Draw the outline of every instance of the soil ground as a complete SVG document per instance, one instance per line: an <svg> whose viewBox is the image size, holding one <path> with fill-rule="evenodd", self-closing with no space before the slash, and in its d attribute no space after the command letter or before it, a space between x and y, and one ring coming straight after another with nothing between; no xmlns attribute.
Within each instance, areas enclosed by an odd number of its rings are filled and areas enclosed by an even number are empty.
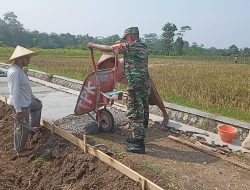
<svg viewBox="0 0 250 190"><path fill-rule="evenodd" d="M163 131L153 123L148 129L148 135L146 145L146 155L129 154L124 151L125 136L124 131L117 130L115 133L103 133L92 136L92 139L98 143L106 144L117 152L117 159L123 163L165 189L171 188L172 189L209 190L213 189L220 190L247 190L250 186L250 172L245 169L235 166L228 162L218 158L216 158L173 141L167 138L169 134ZM243 163L250 165L249 155L242 156L230 155L232 157Z"/></svg>
<svg viewBox="0 0 250 190"><path fill-rule="evenodd" d="M31 138L27 146L28 149L24 155L17 156L13 148L13 122L9 116L11 112L9 108L0 102L0 189L28 189L26 190L36 189L40 190L45 189L72 189L76 190L81 189L140 189L140 186L122 174L103 163L93 156L86 154L70 143L44 129ZM142 155L126 153L124 150L124 143L129 131L116 130L112 133L104 133L88 136L88 143L93 144L106 144L114 154L113 157L149 179L165 189L187 189L198 190L202 189L207 190L214 189L229 190L227 189L247 190L250 186L250 171L241 168L233 165L225 161L195 150L184 145L175 142L167 138L169 134L163 131L155 124L151 124L148 130L148 135L146 145L146 154ZM250 160L243 157L236 157L241 161L249 164Z"/></svg>
<svg viewBox="0 0 250 190"><path fill-rule="evenodd" d="M27 150L17 156L17 155L13 148L13 122L10 117L11 111L9 107L0 102L0 183L0 190L60 190L64 189L71 190L86 189L90 190L103 189L111 190L109 189L140 189L140 186L126 176L115 170L91 155L85 154L79 149L65 140L54 134L52 134L46 129L42 129L30 139L26 146Z"/></svg>

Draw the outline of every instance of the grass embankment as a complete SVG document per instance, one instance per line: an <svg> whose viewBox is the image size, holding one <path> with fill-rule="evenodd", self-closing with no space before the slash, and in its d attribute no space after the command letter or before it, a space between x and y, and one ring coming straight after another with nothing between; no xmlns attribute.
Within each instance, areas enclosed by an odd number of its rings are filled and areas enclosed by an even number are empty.
<svg viewBox="0 0 250 190"><path fill-rule="evenodd" d="M162 57L152 57L150 60L150 73L159 93L164 101L170 102L189 107L242 120L250 121L250 64L235 64L221 61L217 62L207 61L191 61L166 58ZM93 71L92 65L90 60L89 51L85 50L76 50L54 49L56 50L33 49L39 53L39 55L33 58L29 68L40 70L52 74L60 75L75 79L82 80L90 73ZM0 61L6 60L12 52L14 48L0 48ZM96 52L96 60L98 60L100 53Z"/></svg>

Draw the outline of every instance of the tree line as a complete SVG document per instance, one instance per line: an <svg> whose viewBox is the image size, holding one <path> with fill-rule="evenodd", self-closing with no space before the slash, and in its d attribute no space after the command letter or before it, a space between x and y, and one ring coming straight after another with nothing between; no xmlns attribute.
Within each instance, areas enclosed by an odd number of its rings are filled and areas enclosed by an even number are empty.
<svg viewBox="0 0 250 190"><path fill-rule="evenodd" d="M36 30L32 31L25 29L23 25L18 21L17 17L14 12L8 12L3 15L3 19L0 17L0 46L5 46L3 45L14 47L18 44L27 47L33 47L49 49L60 48L73 48L86 49L87 42L93 42L103 44L111 45L120 39L120 35L116 34L106 37L102 37L100 36L94 37L87 34L83 35L73 35L69 33L63 33L61 34L40 32ZM203 44L199 45L196 43L190 44L186 41L183 38L186 32L188 32L193 29L189 26L183 26L178 29L176 25L172 23L166 23L162 28L162 33L159 37L156 33L152 33L146 34L140 37L148 46L149 50L151 54L160 55L166 55L183 56L187 55L196 56L202 56L206 55L217 56L237 56L250 57L250 48L239 49L236 45L232 45L228 48L224 49L218 49L214 47L209 48L205 48Z"/></svg>

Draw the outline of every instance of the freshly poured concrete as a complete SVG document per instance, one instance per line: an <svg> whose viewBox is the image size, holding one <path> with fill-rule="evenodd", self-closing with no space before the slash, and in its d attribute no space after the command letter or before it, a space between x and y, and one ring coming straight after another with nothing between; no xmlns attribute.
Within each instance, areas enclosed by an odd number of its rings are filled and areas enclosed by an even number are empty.
<svg viewBox="0 0 250 190"><path fill-rule="evenodd" d="M31 81L30 82L32 89L34 95L41 100L43 104L42 117L42 118L52 122L56 120L66 116L74 113L74 109L77 101L77 95L71 94L51 88L42 85ZM6 96L7 98L9 91L8 93L7 78L5 77L0 77L0 95L2 96Z"/></svg>

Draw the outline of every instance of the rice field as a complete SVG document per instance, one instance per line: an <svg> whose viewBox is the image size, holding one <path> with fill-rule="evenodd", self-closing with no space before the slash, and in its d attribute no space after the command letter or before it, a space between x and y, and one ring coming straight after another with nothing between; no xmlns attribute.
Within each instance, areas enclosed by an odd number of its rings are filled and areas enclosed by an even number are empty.
<svg viewBox="0 0 250 190"><path fill-rule="evenodd" d="M250 64L236 64L229 62L217 61L194 61L158 58L153 57L149 61L149 68L150 74L157 88L159 93L164 101L171 102L181 105L187 106L214 113L246 121L250 121ZM81 50L77 50L77 53L73 50L64 55L58 51L54 57L52 52L50 57L46 54L51 50L41 50L45 52L33 58L31 63L30 68L46 72L52 74L60 75L75 79L82 80L93 70L88 51ZM97 53L96 62L101 54ZM1 56L0 60L3 60Z"/></svg>
<svg viewBox="0 0 250 190"><path fill-rule="evenodd" d="M46 72L53 75L59 75L75 79L82 80L90 73L93 71L91 61L90 63L90 58L74 58L70 57L58 58L53 58L49 57L49 58L38 56L33 58L32 57L31 63L28 68L30 68Z"/></svg>
<svg viewBox="0 0 250 190"><path fill-rule="evenodd" d="M164 100L204 110L211 112L220 114L245 120L250 120L250 64L234 64L210 62L211 63L201 62L186 62L177 62L175 63L171 62L163 64L156 64L150 68L151 76L161 96Z"/></svg>

